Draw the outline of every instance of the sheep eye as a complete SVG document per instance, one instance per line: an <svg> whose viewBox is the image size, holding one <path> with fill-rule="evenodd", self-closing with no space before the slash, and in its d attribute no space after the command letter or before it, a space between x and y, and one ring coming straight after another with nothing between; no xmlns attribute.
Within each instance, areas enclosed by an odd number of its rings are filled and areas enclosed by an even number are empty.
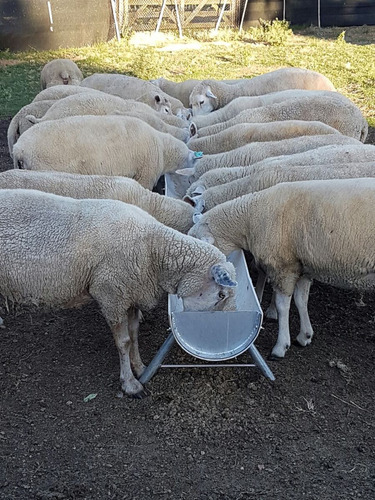
<svg viewBox="0 0 375 500"><path fill-rule="evenodd" d="M221 300L225 298L225 295L223 291L220 291L218 295Z"/></svg>
<svg viewBox="0 0 375 500"><path fill-rule="evenodd" d="M205 104L204 103L204 100L203 100L198 103L201 105Z"/></svg>

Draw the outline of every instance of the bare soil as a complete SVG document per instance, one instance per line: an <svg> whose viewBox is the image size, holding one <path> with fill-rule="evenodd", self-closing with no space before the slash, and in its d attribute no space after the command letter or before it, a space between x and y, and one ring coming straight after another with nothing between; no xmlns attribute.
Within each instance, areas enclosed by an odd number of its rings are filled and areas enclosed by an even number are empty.
<svg viewBox="0 0 375 500"><path fill-rule="evenodd" d="M310 314L316 333L312 346L305 348L292 347L283 362L268 362L276 377L275 383L265 379L256 368L160 369L148 385L151 395L143 400L117 399L119 371L118 355L109 330L97 307L91 304L84 309L46 312L29 308L1 309L5 327L1 329L0 374L1 399L0 416L0 499L101 499L236 500L240 499L295 500L375 499L375 440L374 399L375 297L315 283L311 289ZM140 333L140 348L145 362L149 362L166 337L168 326L166 303L164 299L153 312L145 314ZM256 345L265 358L276 339L277 323L265 320ZM0 170L13 168L6 145L6 131L10 120L2 120L0 124ZM181 363L194 361L176 345L167 361ZM291 313L291 330L295 338L300 328L294 308ZM262 306L267 307L271 294L268 288ZM250 361L244 354L237 362ZM375 143L372 129L368 142ZM96 395L92 400L84 401L87 395Z"/></svg>

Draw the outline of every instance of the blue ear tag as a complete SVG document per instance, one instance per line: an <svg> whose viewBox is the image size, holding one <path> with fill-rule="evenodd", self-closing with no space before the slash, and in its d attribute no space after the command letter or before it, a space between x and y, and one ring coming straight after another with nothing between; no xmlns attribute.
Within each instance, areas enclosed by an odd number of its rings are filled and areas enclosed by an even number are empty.
<svg viewBox="0 0 375 500"><path fill-rule="evenodd" d="M203 154L203 152L194 152L194 158L198 158L196 159L202 158Z"/></svg>

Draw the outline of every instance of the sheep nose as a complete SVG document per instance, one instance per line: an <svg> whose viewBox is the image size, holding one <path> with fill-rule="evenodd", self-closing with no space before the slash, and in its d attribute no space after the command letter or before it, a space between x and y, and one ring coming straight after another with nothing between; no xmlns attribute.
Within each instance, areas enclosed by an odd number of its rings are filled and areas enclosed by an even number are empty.
<svg viewBox="0 0 375 500"><path fill-rule="evenodd" d="M63 80L63 83L64 85L68 85L69 80L70 79L66 78L61 79Z"/></svg>

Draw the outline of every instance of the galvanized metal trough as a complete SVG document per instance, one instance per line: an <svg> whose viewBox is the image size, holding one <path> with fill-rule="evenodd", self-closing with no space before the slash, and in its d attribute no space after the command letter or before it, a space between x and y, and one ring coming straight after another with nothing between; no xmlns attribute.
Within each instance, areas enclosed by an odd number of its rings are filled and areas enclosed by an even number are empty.
<svg viewBox="0 0 375 500"><path fill-rule="evenodd" d="M175 295L168 295L168 312L171 332L145 371L140 378L140 383L147 383L159 368L236 367L258 367L264 376L271 380L275 380L273 373L254 345L262 324L263 314L251 280L243 251L239 250L231 253L227 259L235 266L238 285L235 311L188 312L183 310L183 302ZM185 351L192 356L198 359L210 362L207 364L163 365L163 361L170 351L175 342ZM166 195L176 198L182 198L186 192L188 186L187 177L168 173L165 177ZM233 363L223 364L222 362L236 357L245 352L249 352L254 363Z"/></svg>

